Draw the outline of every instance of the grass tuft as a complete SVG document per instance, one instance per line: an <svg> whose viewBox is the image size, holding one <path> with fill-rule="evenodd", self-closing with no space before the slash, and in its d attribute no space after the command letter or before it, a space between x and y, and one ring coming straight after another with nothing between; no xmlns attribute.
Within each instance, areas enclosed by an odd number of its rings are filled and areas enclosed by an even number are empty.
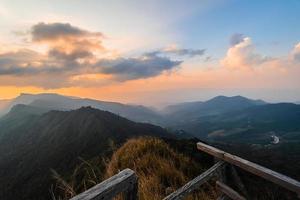
<svg viewBox="0 0 300 200"><path fill-rule="evenodd" d="M161 140L156 138L146 137L147 138L130 139L120 148L114 153L110 163L108 164L105 177L107 178L126 168L130 168L136 172L139 178L139 198L142 200L162 199L169 194L182 186L196 176L200 174L205 170L198 164L190 158L180 153L176 152ZM212 186L206 185L203 190L199 190L194 194L189 196L187 199L203 200L216 199L216 195Z"/></svg>

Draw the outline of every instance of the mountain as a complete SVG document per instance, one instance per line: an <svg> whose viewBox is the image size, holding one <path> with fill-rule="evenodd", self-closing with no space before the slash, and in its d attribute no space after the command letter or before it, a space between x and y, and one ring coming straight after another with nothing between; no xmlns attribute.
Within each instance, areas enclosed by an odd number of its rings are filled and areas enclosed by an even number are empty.
<svg viewBox="0 0 300 200"><path fill-rule="evenodd" d="M142 106L130 105L113 102L100 101L96 100L79 98L80 97L72 97L48 93L50 94L44 93L46 94L22 94L16 98L12 100L5 106L0 111L0 115L3 115L9 112L12 107L18 104L22 104L29 105L42 108L48 110L48 111L53 110L60 110L64 111L77 109L82 107L91 106L98 109L108 111L119 115L132 120L140 122L156 122L161 118L158 114L152 110L146 107Z"/></svg>
<svg viewBox="0 0 300 200"><path fill-rule="evenodd" d="M19 117L20 118L30 115L40 115L44 113L49 111L48 109L41 107L30 106L28 105L22 104L18 104L11 108L11 109L9 113L8 113L0 119L0 121L3 120L8 119L12 120L11 119Z"/></svg>
<svg viewBox="0 0 300 200"><path fill-rule="evenodd" d="M5 100L7 99L3 100L0 100L0 110L2 110L6 108L10 102L12 100L7 100L9 99Z"/></svg>
<svg viewBox="0 0 300 200"><path fill-rule="evenodd" d="M216 139L228 142L246 142L251 144L260 143L271 143L272 139L272 136L276 135L282 137L287 134L300 137L300 105L289 103L279 103L277 104L269 104L253 106L239 110L234 110L215 115L198 117L198 119L191 121L185 121L172 126L175 129L182 129L194 135L203 139Z"/></svg>
<svg viewBox="0 0 300 200"><path fill-rule="evenodd" d="M257 144L261 144L271 143L274 136L281 138L281 142L300 142L300 106L292 103L279 103L277 104L270 104L261 106L253 107L243 110L243 112L231 112L223 115L216 118L214 123L217 125L219 130L224 129L227 133L223 133L223 139L225 136L227 140L238 142L244 142ZM292 140L287 138L293 138Z"/></svg>
<svg viewBox="0 0 300 200"><path fill-rule="evenodd" d="M88 159L98 156L104 156L108 154L112 151L112 146L122 144L129 138L146 135L158 137L174 137L163 129L157 126L143 123L137 123L106 111L102 111L90 107L86 107L70 111L51 111L45 113L37 107L22 105L17 105L5 116L0 121L0 186L1 190L0 195L0 199L50 199L49 189L53 181L51 177L50 169L55 169L58 173L66 174L79 162L78 158L81 157Z"/></svg>
<svg viewBox="0 0 300 200"><path fill-rule="evenodd" d="M23 104L41 108L45 110L60 110L64 111L77 109L81 107L91 106L91 107L111 112L126 118L139 122L146 122L161 125L168 125L171 123L176 123L179 121L187 121L194 120L200 117L220 114L229 111L238 110L256 105L267 104L260 100L253 100L240 96L227 97L223 96L218 96L210 100L203 102L190 102L173 105L168 106L159 113L151 109L144 106L123 104L115 102L109 102L90 99L75 97L64 96L56 94L46 94L22 94L16 98L6 102L0 109L0 116L6 113L14 106L18 104Z"/></svg>
<svg viewBox="0 0 300 200"><path fill-rule="evenodd" d="M169 106L161 112L167 117L165 118L170 119L165 123L169 124L187 121L192 121L196 120L200 117L207 116L219 115L227 112L237 110L241 110L249 107L267 104L261 100L253 100L240 96L227 97L225 96L218 96L204 102L193 102L180 104Z"/></svg>
<svg viewBox="0 0 300 200"><path fill-rule="evenodd" d="M1 108L0 113L3 115L9 112L11 108L15 106L15 105L22 104L28 105L29 104L36 100L40 99L41 100L45 100L57 102L62 102L67 99L72 99L70 98L76 99L72 97L67 97L60 95L52 93L34 94L21 93L19 96L13 99L9 100L8 101L6 105Z"/></svg>
<svg viewBox="0 0 300 200"><path fill-rule="evenodd" d="M163 128L149 124L130 121L121 115L127 115L139 121L153 117L159 123L165 123L166 127L177 135L183 138L189 134L210 142L215 142L224 145L231 145L235 151L244 146L256 153L263 152L263 156L268 156L276 152L269 160L271 164L273 157L276 162L276 169L281 169L283 157L290 165L286 170L296 169L289 174L294 175L299 174L299 168L295 165L299 163L299 158L294 156L300 153L300 105L289 103L268 104L260 100L252 100L241 96L229 97L219 96L204 102L185 103L169 107L165 111L161 116L144 107L128 105L111 102L104 102L88 99L49 94L33 95L24 94L13 100L9 101L10 111L0 119L0 199L50 199L49 187L56 182L51 178L53 169L64 178L72 176L72 172L80 163L80 156L85 160L102 160L110 157L114 151L129 139L144 136L174 138L173 134ZM124 113L119 115L97 109L96 106L119 113ZM101 169L105 168L106 161L96 163ZM175 141L177 150L183 143ZM83 105L91 105L87 107L76 108ZM196 157L199 151L191 156ZM274 137L279 142L274 143ZM263 160L260 156L258 161Z"/></svg>
<svg viewBox="0 0 300 200"><path fill-rule="evenodd" d="M195 101L197 102L187 102L171 105L168 106L163 109L162 112L165 114L170 114L179 113L190 112L195 108L197 108L203 104L203 102L199 101Z"/></svg>

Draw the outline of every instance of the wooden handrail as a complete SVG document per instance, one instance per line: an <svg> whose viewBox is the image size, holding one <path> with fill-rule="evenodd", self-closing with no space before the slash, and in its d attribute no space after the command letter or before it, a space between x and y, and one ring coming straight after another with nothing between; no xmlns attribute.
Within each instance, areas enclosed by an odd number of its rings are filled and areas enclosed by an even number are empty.
<svg viewBox="0 0 300 200"><path fill-rule="evenodd" d="M134 171L130 169L125 169L119 173L100 183L95 186L76 196L70 199L71 200L110 200L114 197L120 193L125 192L125 199L128 200L136 200L138 199L137 195L138 179Z"/></svg>
<svg viewBox="0 0 300 200"><path fill-rule="evenodd" d="M224 166L224 162L222 161L220 161L218 162L210 168L197 177L190 181L182 187L177 190L166 197L162 200L178 200L182 199L192 192L196 189L197 189L203 184L206 182L216 174L218 170Z"/></svg>
<svg viewBox="0 0 300 200"><path fill-rule="evenodd" d="M246 171L256 175L281 186L287 189L296 193L300 196L300 182L296 180L284 175L264 167L239 157L228 153L214 147L208 145L201 142L197 142L197 148L200 150L205 152L221 160L225 161L242 169Z"/></svg>

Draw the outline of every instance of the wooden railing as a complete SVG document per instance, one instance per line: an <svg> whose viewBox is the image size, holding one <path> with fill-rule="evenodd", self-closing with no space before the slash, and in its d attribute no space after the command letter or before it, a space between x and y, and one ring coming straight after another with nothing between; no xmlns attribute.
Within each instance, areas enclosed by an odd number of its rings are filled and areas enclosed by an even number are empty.
<svg viewBox="0 0 300 200"><path fill-rule="evenodd" d="M234 167L235 166L255 175L256 175L266 180L274 183L291 191L295 192L298 196L300 199L300 182L296 180L284 175L254 163L234 155L228 153L213 147L200 142L197 143L197 148L200 150L205 152L213 156L218 159L220 159L227 162L227 163L231 164L231 168L233 171Z"/></svg>
<svg viewBox="0 0 300 200"><path fill-rule="evenodd" d="M116 196L121 193L124 193L124 199L127 200L137 200L138 198L137 194L138 188L138 179L134 171L130 169L125 169L119 173L89 189L82 193L70 199L73 200L110 200L114 198Z"/></svg>
<svg viewBox="0 0 300 200"><path fill-rule="evenodd" d="M221 191L222 195L217 199L224 199L228 198L236 200L242 200L249 199L249 195L235 168L236 167L240 168L248 172L258 176L266 180L274 183L296 193L300 199L300 182L291 178L259 165L249 161L223 151L198 141L197 146L198 149L207 153L215 157L218 162L212 167L176 191L163 199L166 200L178 200L183 198L203 184L208 180L215 174L219 179L216 183L217 188ZM231 172L232 177L231 177L238 188L243 194L243 195L240 194L226 184L228 178L225 169L229 169Z"/></svg>
<svg viewBox="0 0 300 200"><path fill-rule="evenodd" d="M216 188L221 192L221 196L217 198L220 200L225 199L242 200L251 199L244 185L235 168L237 167L262 178L268 181L272 182L297 194L300 199L300 182L291 178L254 163L223 151L203 143L197 143L197 148L215 157L217 161L212 167L180 188L163 199L164 200L178 200L183 199L213 177L217 177ZM125 200L137 200L138 198L137 192L138 188L138 179L134 171L129 169L125 169L118 174L108 179L86 191L72 198L71 200L106 200L111 199L120 193L124 193ZM231 178L241 193L239 193L229 186L227 184L228 175L227 170L230 170Z"/></svg>
<svg viewBox="0 0 300 200"><path fill-rule="evenodd" d="M206 171L186 184L182 187L177 190L166 197L165 196L164 200L173 200L182 199L192 192L197 189L203 184L205 183L211 178L215 175L216 175L217 171L223 168L225 163L222 161L220 161L218 162Z"/></svg>

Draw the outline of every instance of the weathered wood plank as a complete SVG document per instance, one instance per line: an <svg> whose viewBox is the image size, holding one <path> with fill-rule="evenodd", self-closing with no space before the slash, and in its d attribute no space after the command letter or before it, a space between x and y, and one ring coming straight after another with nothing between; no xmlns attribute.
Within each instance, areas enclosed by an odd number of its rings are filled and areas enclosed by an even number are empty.
<svg viewBox="0 0 300 200"><path fill-rule="evenodd" d="M177 190L166 197L165 196L164 200L178 200L182 199L190 193L199 188L202 184L206 182L217 173L218 170L224 166L224 162L222 161L220 161L214 165L206 171L186 184L182 187Z"/></svg>
<svg viewBox="0 0 300 200"><path fill-rule="evenodd" d="M221 182L217 181L216 182L217 188L224 194L234 200L246 200L246 198L242 196L237 192L228 186Z"/></svg>
<svg viewBox="0 0 300 200"><path fill-rule="evenodd" d="M296 192L299 196L300 192L300 182L287 176L283 175L279 173L264 167L249 161L233 155L223 151L216 148L200 142L197 143L197 148L200 150L205 152L215 157L223 160L234 165L243 169L249 172L265 179L281 186L291 191L292 191Z"/></svg>
<svg viewBox="0 0 300 200"><path fill-rule="evenodd" d="M134 171L130 169L125 169L119 173L100 183L95 186L76 196L70 199L71 200L110 200L118 194L126 191L130 190L134 193L128 193L127 191L128 199L129 200L136 200L137 191L136 187L137 181L137 177Z"/></svg>

